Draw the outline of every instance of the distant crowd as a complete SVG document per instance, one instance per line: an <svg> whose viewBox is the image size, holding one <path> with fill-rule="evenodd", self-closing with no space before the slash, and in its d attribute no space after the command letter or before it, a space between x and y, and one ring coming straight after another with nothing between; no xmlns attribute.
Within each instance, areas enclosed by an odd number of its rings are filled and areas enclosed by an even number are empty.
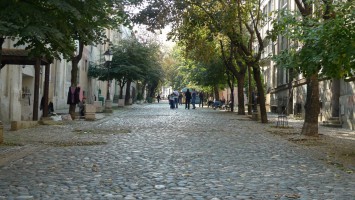
<svg viewBox="0 0 355 200"><path fill-rule="evenodd" d="M200 105L199 106L199 107L203 107L205 101L203 92L198 92L193 89L186 89L186 91L184 92L179 92L175 90L170 94L169 94L167 98L169 102L170 109L178 109L179 106L185 105L185 109L190 109L190 106L192 109L196 109L196 104ZM208 107L211 107L215 109L224 107L226 102L225 98L222 96L220 100L220 101L215 100L213 101L209 99L206 102ZM157 95L157 102L159 103L161 99L161 95ZM228 105L231 103L230 101Z"/></svg>

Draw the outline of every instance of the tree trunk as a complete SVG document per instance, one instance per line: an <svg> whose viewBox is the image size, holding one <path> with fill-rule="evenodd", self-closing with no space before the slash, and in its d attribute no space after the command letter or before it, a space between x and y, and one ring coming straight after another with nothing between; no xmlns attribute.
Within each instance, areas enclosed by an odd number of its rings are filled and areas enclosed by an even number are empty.
<svg viewBox="0 0 355 200"><path fill-rule="evenodd" d="M43 117L48 117L49 109L48 111L48 106L49 100L48 102L49 90L49 82L50 68L50 64L46 64L45 69L45 74L44 91L44 100L43 104L44 102L43 109Z"/></svg>
<svg viewBox="0 0 355 200"><path fill-rule="evenodd" d="M238 115L245 115L245 111L244 98L244 88L245 76L242 76L238 78L237 83L238 87L237 85L238 93ZM234 99L234 96L233 97Z"/></svg>
<svg viewBox="0 0 355 200"><path fill-rule="evenodd" d="M2 65L2 44L4 43L5 39L6 38L0 37L0 71L2 69L4 65Z"/></svg>
<svg viewBox="0 0 355 200"><path fill-rule="evenodd" d="M215 84L213 89L214 91L213 90L214 94L215 100L218 101L220 100L219 96L219 92L217 84L216 86Z"/></svg>
<svg viewBox="0 0 355 200"><path fill-rule="evenodd" d="M265 101L265 97L264 90L261 78L260 69L260 67L259 66L255 66L254 68L253 66L253 73L254 79L256 82L257 89L258 91L260 106L260 113L261 121L262 123L266 123L268 122L266 110Z"/></svg>
<svg viewBox="0 0 355 200"><path fill-rule="evenodd" d="M121 86L120 84L120 86L119 99L123 99L123 89L124 85Z"/></svg>
<svg viewBox="0 0 355 200"><path fill-rule="evenodd" d="M125 101L125 105L129 105L130 93L131 82L133 81L129 80L128 80L126 84L126 90Z"/></svg>
<svg viewBox="0 0 355 200"><path fill-rule="evenodd" d="M303 135L312 136L318 136L318 116L320 111L319 100L319 89L318 74L316 73L311 75L311 76L307 78L307 94L305 108L305 120L302 129L302 133Z"/></svg>
<svg viewBox="0 0 355 200"><path fill-rule="evenodd" d="M234 102L234 82L235 78L233 74L232 77L230 73L227 69L226 73L228 78L227 82L229 87L229 88L231 91L230 102L231 100L233 106ZM231 106L231 112L233 112L233 108ZM227 101L229 99L228 95L227 97ZM226 102L226 104L229 104L229 102Z"/></svg>
<svg viewBox="0 0 355 200"><path fill-rule="evenodd" d="M71 85L72 87L76 87L78 83L77 77L78 71L78 64L80 61L82 57L83 49L84 45L80 40L79 43L79 51L77 56L73 56L71 59L72 63L71 78ZM74 121L75 118L75 112L76 104L70 104L69 109L69 113Z"/></svg>
<svg viewBox="0 0 355 200"><path fill-rule="evenodd" d="M40 75L40 66L41 62L40 58L36 58L36 63L34 67L35 69L35 76L34 91L34 95L33 112L33 121L37 121L38 120L38 116L39 100L39 85L40 79L39 81Z"/></svg>
<svg viewBox="0 0 355 200"><path fill-rule="evenodd" d="M252 91L253 91L251 83L251 67L248 67L248 115L252 115L252 105L253 101L252 96Z"/></svg>
<svg viewBox="0 0 355 200"><path fill-rule="evenodd" d="M340 89L340 80L338 79L332 79L332 85L331 92L332 90L331 107L331 116L334 117L339 117L339 107Z"/></svg>
<svg viewBox="0 0 355 200"><path fill-rule="evenodd" d="M293 76L293 71L295 70L291 69L289 71L289 79L288 86L289 92L287 105L288 105L287 111L287 115L292 114L293 114L293 87L292 83L294 75Z"/></svg>
<svg viewBox="0 0 355 200"><path fill-rule="evenodd" d="M234 112L234 101L235 103L234 94L234 87L232 87L231 90L231 106L230 104L231 108L230 106L231 112ZM238 98L239 100L239 95ZM239 113L239 108L238 111Z"/></svg>
<svg viewBox="0 0 355 200"><path fill-rule="evenodd" d="M154 98L155 96L156 89L158 86L158 82L155 82L151 83L151 84L149 88L150 93L149 96Z"/></svg>
<svg viewBox="0 0 355 200"><path fill-rule="evenodd" d="M77 81L78 65L78 64L80 60L76 59L77 58L73 58L72 61L71 79L71 85L72 87L76 87L78 82ZM69 113L74 121L75 118L75 114L76 104L70 104L69 109Z"/></svg>
<svg viewBox="0 0 355 200"><path fill-rule="evenodd" d="M154 99L155 94L156 86L151 86L149 89L149 97L153 97Z"/></svg>
<svg viewBox="0 0 355 200"><path fill-rule="evenodd" d="M144 99L145 99L144 96L144 92L146 88L146 82L145 82L143 83L142 84L141 90L141 94L143 98Z"/></svg>

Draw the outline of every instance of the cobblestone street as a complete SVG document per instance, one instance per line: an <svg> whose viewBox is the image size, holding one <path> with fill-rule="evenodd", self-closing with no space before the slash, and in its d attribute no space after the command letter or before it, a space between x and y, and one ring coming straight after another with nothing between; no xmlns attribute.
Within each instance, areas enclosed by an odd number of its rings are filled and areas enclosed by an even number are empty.
<svg viewBox="0 0 355 200"><path fill-rule="evenodd" d="M5 141L21 142L25 146L0 146L1 155L13 155L0 157L0 199L147 199L151 200L155 199L168 200L172 199L195 200L260 199L327 199L348 200L355 199L355 175L347 173L312 156L309 149L302 148L265 131L266 126L251 120L245 116L239 116L233 113L205 108L187 109L183 106L171 111L167 103L135 105L114 111L114 113L94 122L86 121L77 121L61 125L39 126L34 128L12 132L5 130Z"/></svg>

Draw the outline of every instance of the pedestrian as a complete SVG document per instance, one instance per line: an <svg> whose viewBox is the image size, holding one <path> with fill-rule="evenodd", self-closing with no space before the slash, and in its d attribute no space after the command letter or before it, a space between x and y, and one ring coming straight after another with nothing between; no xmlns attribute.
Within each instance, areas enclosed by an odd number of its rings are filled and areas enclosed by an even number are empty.
<svg viewBox="0 0 355 200"><path fill-rule="evenodd" d="M181 93L179 93L178 102L179 100L179 105L182 105L183 94Z"/></svg>
<svg viewBox="0 0 355 200"><path fill-rule="evenodd" d="M200 102L199 103L199 108L201 104L203 108L203 95L204 97L203 92L200 92L199 95Z"/></svg>
<svg viewBox="0 0 355 200"><path fill-rule="evenodd" d="M174 93L170 94L168 97L171 110L172 109L176 108L175 107L174 102L175 97L174 99Z"/></svg>
<svg viewBox="0 0 355 200"><path fill-rule="evenodd" d="M197 108L195 106L196 101L196 97L197 95L195 90L193 90L192 93L192 98L191 102L193 107L192 109L193 109Z"/></svg>
<svg viewBox="0 0 355 200"><path fill-rule="evenodd" d="M179 92L175 90L176 91L173 91L174 96L174 100L175 108L178 108L178 104Z"/></svg>
<svg viewBox="0 0 355 200"><path fill-rule="evenodd" d="M159 103L161 98L159 94L158 93L157 98L158 103Z"/></svg>
<svg viewBox="0 0 355 200"><path fill-rule="evenodd" d="M190 109L190 103L191 97L191 93L188 88L187 91L185 93L185 99L186 97L185 104L185 110L186 108Z"/></svg>

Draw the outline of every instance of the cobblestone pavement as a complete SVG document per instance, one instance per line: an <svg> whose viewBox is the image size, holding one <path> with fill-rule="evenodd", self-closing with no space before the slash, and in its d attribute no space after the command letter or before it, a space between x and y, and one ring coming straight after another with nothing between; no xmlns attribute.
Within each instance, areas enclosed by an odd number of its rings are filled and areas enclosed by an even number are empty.
<svg viewBox="0 0 355 200"><path fill-rule="evenodd" d="M0 166L0 199L125 199L129 200L140 199L160 199L164 200L177 199L189 200L260 199L341 199L348 200L355 199L355 174L348 174L311 156L309 151L266 132L265 126L233 113L209 109L185 110L182 106L175 110L169 109L167 104L162 104L136 105L118 110L102 119L93 122L77 121L68 124L45 126L12 132L6 131L5 140L26 144L22 146L1 146L0 151L2 156Z"/></svg>

